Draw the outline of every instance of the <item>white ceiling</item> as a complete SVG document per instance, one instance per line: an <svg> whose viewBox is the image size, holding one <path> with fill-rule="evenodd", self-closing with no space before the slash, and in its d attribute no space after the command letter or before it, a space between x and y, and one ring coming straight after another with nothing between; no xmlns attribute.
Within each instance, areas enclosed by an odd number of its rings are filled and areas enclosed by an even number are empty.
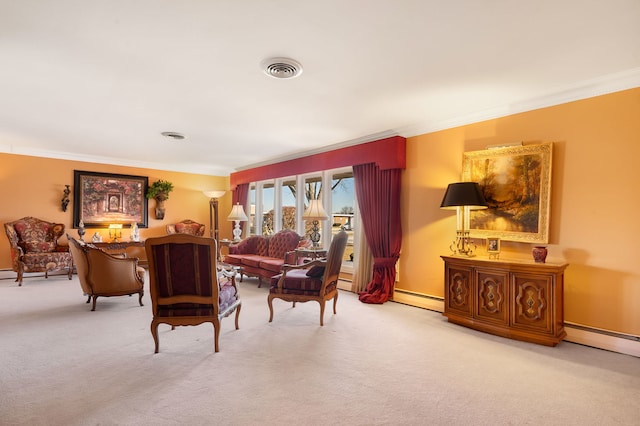
<svg viewBox="0 0 640 426"><path fill-rule="evenodd" d="M321 0L0 0L0 152L218 175L278 159L397 134L407 136L640 85L640 0ZM291 57L304 65L303 75L291 80L277 80L261 73L259 62L271 56ZM159 135L163 130L185 133L188 139L176 142Z"/></svg>

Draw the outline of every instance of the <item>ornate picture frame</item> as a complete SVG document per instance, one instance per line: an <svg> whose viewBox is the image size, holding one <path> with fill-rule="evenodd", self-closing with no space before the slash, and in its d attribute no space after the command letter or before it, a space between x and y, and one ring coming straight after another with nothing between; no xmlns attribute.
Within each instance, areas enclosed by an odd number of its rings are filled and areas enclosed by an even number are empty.
<svg viewBox="0 0 640 426"><path fill-rule="evenodd" d="M470 220L470 237L475 238L497 237L501 240L536 243L548 243L552 155L552 142L542 144L528 145L468 152L464 153L462 180L478 183L489 206L488 210L472 210Z"/></svg>
<svg viewBox="0 0 640 426"><path fill-rule="evenodd" d="M131 226L135 222L140 227L145 229L148 225L148 201L145 195L148 189L148 177L74 170L74 200L73 227L77 229L81 220L86 228L106 228L111 224L122 224L125 228Z"/></svg>
<svg viewBox="0 0 640 426"><path fill-rule="evenodd" d="M499 258L500 248L500 238L496 237L488 237L486 240L486 245L487 253L489 256L489 258L493 258L497 259Z"/></svg>

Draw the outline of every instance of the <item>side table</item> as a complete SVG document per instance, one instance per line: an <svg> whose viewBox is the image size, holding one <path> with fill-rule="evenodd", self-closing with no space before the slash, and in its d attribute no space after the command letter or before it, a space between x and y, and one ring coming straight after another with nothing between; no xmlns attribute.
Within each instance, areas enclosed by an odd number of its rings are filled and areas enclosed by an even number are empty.
<svg viewBox="0 0 640 426"><path fill-rule="evenodd" d="M322 248L298 248L294 250L295 256L295 264L298 264L300 258L305 259L314 260L318 258L323 258L327 256L327 250Z"/></svg>

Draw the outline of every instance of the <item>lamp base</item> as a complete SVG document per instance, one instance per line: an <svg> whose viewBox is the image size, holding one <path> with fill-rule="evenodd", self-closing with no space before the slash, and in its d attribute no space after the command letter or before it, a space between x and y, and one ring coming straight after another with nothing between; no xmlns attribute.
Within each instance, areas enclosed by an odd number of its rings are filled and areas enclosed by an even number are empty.
<svg viewBox="0 0 640 426"><path fill-rule="evenodd" d="M471 239L468 231L457 231L457 235L456 238L449 247L453 255L465 256L466 257L471 257L475 256L475 251L477 247L473 240Z"/></svg>

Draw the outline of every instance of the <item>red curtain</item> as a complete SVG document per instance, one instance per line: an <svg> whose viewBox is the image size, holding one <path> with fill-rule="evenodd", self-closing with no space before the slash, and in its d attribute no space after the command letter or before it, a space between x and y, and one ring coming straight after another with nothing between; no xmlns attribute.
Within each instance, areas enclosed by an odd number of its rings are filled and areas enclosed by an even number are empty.
<svg viewBox="0 0 640 426"><path fill-rule="evenodd" d="M246 205L248 198L249 189L250 183L244 183L242 184L238 184L232 192L232 205L238 203L244 207L248 207ZM240 227L244 230L244 222L240 222ZM244 211L249 215L251 213Z"/></svg>
<svg viewBox="0 0 640 426"><path fill-rule="evenodd" d="M354 179L357 199L361 214L365 236L372 253L374 260L372 281L368 284L364 291L359 293L359 300L365 303L385 303L393 294L396 271L396 263L399 257L402 240L402 233L400 216L401 169L392 169L382 170L374 163L353 166Z"/></svg>

